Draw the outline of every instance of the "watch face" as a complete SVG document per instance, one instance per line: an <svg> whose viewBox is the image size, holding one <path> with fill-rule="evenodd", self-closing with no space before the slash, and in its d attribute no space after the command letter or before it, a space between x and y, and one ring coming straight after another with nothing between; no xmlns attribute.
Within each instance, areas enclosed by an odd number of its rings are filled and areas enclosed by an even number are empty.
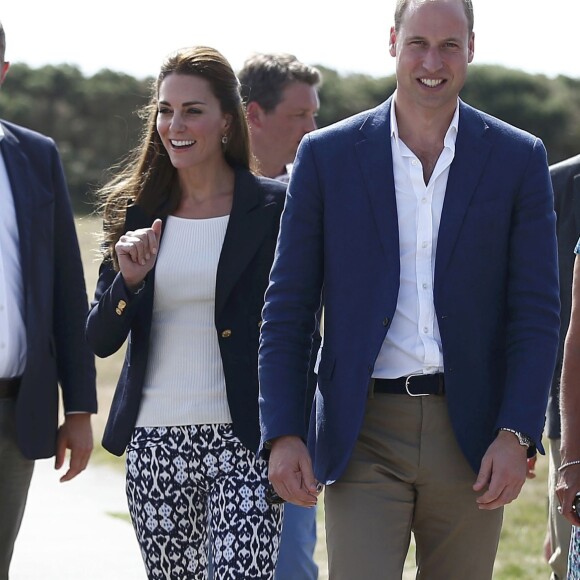
<svg viewBox="0 0 580 580"><path fill-rule="evenodd" d="M528 436L518 432L516 434L518 437L519 441L522 446L530 447L532 443L531 439Z"/></svg>

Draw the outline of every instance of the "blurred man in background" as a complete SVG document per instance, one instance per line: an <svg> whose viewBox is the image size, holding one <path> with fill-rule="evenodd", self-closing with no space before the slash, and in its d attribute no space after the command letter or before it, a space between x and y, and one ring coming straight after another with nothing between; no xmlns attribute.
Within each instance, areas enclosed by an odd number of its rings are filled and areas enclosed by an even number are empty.
<svg viewBox="0 0 580 580"><path fill-rule="evenodd" d="M317 69L299 61L293 54L256 54L247 59L238 75L243 99L246 104L252 150L258 161L261 173L268 177L288 181L298 146L303 136L316 128L316 117L319 107L318 88L321 83L321 74ZM316 544L316 509L308 509L287 503L285 507L283 528L275 580L315 580L318 576L318 569L313 557ZM305 430L309 418L316 379L312 370L309 379L309 391L305 412ZM316 351L320 342L319 337L315 343Z"/></svg>

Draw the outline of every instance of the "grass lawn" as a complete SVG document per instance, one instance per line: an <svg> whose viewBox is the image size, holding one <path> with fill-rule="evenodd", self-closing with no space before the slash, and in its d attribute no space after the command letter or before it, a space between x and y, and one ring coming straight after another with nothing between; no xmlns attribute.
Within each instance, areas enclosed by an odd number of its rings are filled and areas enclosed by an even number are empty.
<svg viewBox="0 0 580 580"><path fill-rule="evenodd" d="M547 458L541 456L538 461L536 479L527 481L518 500L506 508L502 535L493 580L537 580L549 578L549 569L543 558L543 541L546 527L547 509ZM77 230L84 262L87 291L91 300L95 288L100 261L97 236L101 226L99 219L88 217L77 218ZM108 412L115 384L119 374L124 353L120 352L107 359L97 359L98 391L100 410L94 421L95 439L99 442ZM316 557L320 569L319 580L328 580L324 534L324 509L321 500L318 512L318 541ZM94 460L118 463L119 469L123 469L123 460L115 457L97 447ZM411 580L415 574L412 546L405 568L404 580Z"/></svg>

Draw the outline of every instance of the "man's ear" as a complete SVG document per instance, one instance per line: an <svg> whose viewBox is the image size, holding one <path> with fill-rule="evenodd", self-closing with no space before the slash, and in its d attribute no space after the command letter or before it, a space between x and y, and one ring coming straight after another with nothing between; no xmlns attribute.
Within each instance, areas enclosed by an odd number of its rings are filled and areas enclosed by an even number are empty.
<svg viewBox="0 0 580 580"><path fill-rule="evenodd" d="M470 63L473 61L474 53L474 40L475 36L473 32L472 32L469 39L468 46L468 63Z"/></svg>
<svg viewBox="0 0 580 580"><path fill-rule="evenodd" d="M265 113L262 107L255 101L252 101L246 104L246 114L248 122L251 127L261 128L263 124L263 120Z"/></svg>
<svg viewBox="0 0 580 580"><path fill-rule="evenodd" d="M397 34L395 30L394 26L390 28L389 41L389 52L392 57L396 57L396 46Z"/></svg>

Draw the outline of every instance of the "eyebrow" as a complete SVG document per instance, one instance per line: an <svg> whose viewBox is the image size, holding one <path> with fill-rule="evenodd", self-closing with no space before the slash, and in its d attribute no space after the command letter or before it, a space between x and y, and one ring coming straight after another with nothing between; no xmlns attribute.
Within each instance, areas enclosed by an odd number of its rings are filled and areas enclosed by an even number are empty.
<svg viewBox="0 0 580 580"><path fill-rule="evenodd" d="M408 36L406 40L408 41L423 40L428 40L428 37L426 36L421 35L417 34L418 35ZM441 42L447 42L452 41L457 43L461 43L462 41L461 37L450 36L442 39Z"/></svg>
<svg viewBox="0 0 580 580"><path fill-rule="evenodd" d="M200 105L206 105L207 103L203 101L198 100L194 100L192 101L187 101L181 104L180 106L185 107L183 106ZM169 105L172 104L167 101L162 100L158 102L161 104Z"/></svg>

